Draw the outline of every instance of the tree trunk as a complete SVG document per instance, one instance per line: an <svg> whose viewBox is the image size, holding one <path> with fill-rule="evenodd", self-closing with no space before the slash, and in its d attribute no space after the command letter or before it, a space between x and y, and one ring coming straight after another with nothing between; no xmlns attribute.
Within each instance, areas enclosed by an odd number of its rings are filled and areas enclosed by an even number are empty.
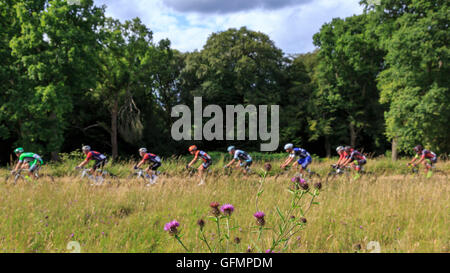
<svg viewBox="0 0 450 273"><path fill-rule="evenodd" d="M357 132L356 131L353 123L351 122L349 123L350 139L350 143L351 147L355 147L356 143L357 136Z"/></svg>
<svg viewBox="0 0 450 273"><path fill-rule="evenodd" d="M52 150L51 155L52 161L59 161L60 159L58 153L59 152L53 151Z"/></svg>
<svg viewBox="0 0 450 273"><path fill-rule="evenodd" d="M117 158L118 154L118 142L117 135L118 129L117 125L118 119L118 103L119 102L115 101L112 109L111 110L111 137L112 155L112 159L115 160Z"/></svg>
<svg viewBox="0 0 450 273"><path fill-rule="evenodd" d="M51 151L51 160L54 161L59 161L58 151ZM57 119L55 111L54 113L53 111L50 115L50 119L51 121L55 121ZM58 133L56 128L54 128L53 133L54 133L53 137L57 137ZM56 143L56 140L55 141Z"/></svg>
<svg viewBox="0 0 450 273"><path fill-rule="evenodd" d="M329 139L329 137L327 136L325 136L325 143L326 157L329 158L331 157L331 145Z"/></svg>
<svg viewBox="0 0 450 273"><path fill-rule="evenodd" d="M392 161L397 161L398 157L398 152L397 148L398 138L396 137L395 136L392 140Z"/></svg>

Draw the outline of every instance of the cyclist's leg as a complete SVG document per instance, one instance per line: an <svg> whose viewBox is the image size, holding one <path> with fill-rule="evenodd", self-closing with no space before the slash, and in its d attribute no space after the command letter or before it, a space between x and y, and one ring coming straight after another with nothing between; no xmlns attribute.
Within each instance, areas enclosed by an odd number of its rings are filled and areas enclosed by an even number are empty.
<svg viewBox="0 0 450 273"><path fill-rule="evenodd" d="M198 169L198 176L201 181L203 178L204 169L205 171L207 167L206 167L205 163L203 163L198 167L197 171Z"/></svg>
<svg viewBox="0 0 450 273"><path fill-rule="evenodd" d="M247 160L246 162L245 160L244 170L244 174L246 174L250 171L250 167L252 164L252 160Z"/></svg>
<svg viewBox="0 0 450 273"><path fill-rule="evenodd" d="M312 160L313 159L309 156L305 158L304 157L303 163L301 165L301 171L299 172L303 173L303 171L307 169L307 166L311 164Z"/></svg>
<svg viewBox="0 0 450 273"><path fill-rule="evenodd" d="M364 159L360 159L362 160L357 160L357 165L356 167L358 172L361 172L363 167L363 165L364 165L368 162Z"/></svg>
<svg viewBox="0 0 450 273"><path fill-rule="evenodd" d="M153 179L157 177L156 175L157 173L157 169L162 165L161 162L153 162L153 163L150 169L150 177Z"/></svg>
<svg viewBox="0 0 450 273"><path fill-rule="evenodd" d="M96 162L92 168L91 169L91 174L95 176L95 177L100 176L101 176L103 169L106 163L106 160L99 160L101 161L96 161Z"/></svg>
<svg viewBox="0 0 450 273"><path fill-rule="evenodd" d="M300 160L296 161L292 164L292 169L298 170L299 162Z"/></svg>
<svg viewBox="0 0 450 273"><path fill-rule="evenodd" d="M37 180L38 177L35 175L35 171L36 173L40 167L40 160L39 162L36 158L33 162L30 162L30 166L28 172L29 170L29 176L33 177L34 180Z"/></svg>
<svg viewBox="0 0 450 273"><path fill-rule="evenodd" d="M433 161L432 159L427 159L423 161L423 163L425 167L425 174L429 177L431 176Z"/></svg>

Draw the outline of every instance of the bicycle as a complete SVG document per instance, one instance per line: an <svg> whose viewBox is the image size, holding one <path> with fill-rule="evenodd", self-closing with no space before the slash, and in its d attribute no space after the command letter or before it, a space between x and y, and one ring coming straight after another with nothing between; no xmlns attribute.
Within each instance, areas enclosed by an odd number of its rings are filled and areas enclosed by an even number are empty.
<svg viewBox="0 0 450 273"><path fill-rule="evenodd" d="M186 164L185 170L186 174L190 177L196 176L198 174L198 170L197 168L189 167ZM208 175L212 173L211 169L209 167L205 172L204 170L205 175Z"/></svg>
<svg viewBox="0 0 450 273"><path fill-rule="evenodd" d="M82 168L84 169L80 169L80 178L88 178L92 183L89 185L93 186L97 186L101 185L105 182L107 178L110 178L114 180L118 180L117 176L104 170L94 171L97 175L92 175L89 168ZM111 181L107 183L111 184ZM97 174L99 173L100 175Z"/></svg>
<svg viewBox="0 0 450 273"><path fill-rule="evenodd" d="M19 181L25 181L29 182L33 181L33 178L29 177L26 173L26 175L22 174L22 171L26 169L20 169L16 172L12 172L12 170L9 175L7 175L5 179L5 183L9 182L8 181L8 180L13 179L13 184L15 184ZM46 174L40 175L39 173L39 169L40 171L41 167L38 167L33 173L33 174L35 177L35 179L46 177L52 182L54 182L54 177L50 175Z"/></svg>
<svg viewBox="0 0 450 273"><path fill-rule="evenodd" d="M408 172L404 175L404 179L413 175L414 178L416 178L420 176L419 166L413 164L409 164L408 167ZM436 169L434 165L433 165L429 171L427 173L426 178L430 178L434 175L440 175L445 176L445 179L448 180L448 174L444 171Z"/></svg>
<svg viewBox="0 0 450 273"><path fill-rule="evenodd" d="M138 168L132 174L128 176L128 179L136 179L141 180L145 182L147 187L148 186L151 185L156 184L155 179L156 181L157 177L160 173L159 171L156 171L156 175L154 174L152 179L150 176L146 171L140 168Z"/></svg>
<svg viewBox="0 0 450 273"><path fill-rule="evenodd" d="M326 182L330 182L335 180L336 178L340 176L344 176L349 179L350 173L348 169L350 167L343 168L340 166L332 165L330 166L334 169L327 174L326 178Z"/></svg>

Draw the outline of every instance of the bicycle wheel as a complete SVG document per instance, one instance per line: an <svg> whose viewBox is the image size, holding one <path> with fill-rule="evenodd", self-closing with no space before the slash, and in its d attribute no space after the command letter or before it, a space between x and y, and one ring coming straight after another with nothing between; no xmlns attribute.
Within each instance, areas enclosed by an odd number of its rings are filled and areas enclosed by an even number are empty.
<svg viewBox="0 0 450 273"><path fill-rule="evenodd" d="M331 182L335 181L339 174L335 171L332 171L328 173L326 177L326 182L329 183L327 182Z"/></svg>

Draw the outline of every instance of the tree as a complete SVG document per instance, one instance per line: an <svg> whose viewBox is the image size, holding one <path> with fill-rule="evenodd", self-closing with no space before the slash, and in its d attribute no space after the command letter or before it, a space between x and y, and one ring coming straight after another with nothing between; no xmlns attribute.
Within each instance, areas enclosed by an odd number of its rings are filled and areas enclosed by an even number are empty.
<svg viewBox="0 0 450 273"><path fill-rule="evenodd" d="M438 152L448 151L450 147L450 129L448 125L450 121L450 97L448 76L450 71L448 66L449 58L448 40L450 35L448 31L448 13L449 9L447 1L431 1L412 0L405 3L404 11L395 21L395 29L388 34L383 35L385 41L384 45L387 52L386 59L386 68L378 77L381 94L381 101L389 106L389 110L385 114L387 129L387 136L391 139L398 139L398 146L400 150L411 151L411 147L421 143ZM383 18L396 10L379 7L376 11L378 18Z"/></svg>
<svg viewBox="0 0 450 273"><path fill-rule="evenodd" d="M326 127L332 126L334 134L341 129L343 124L347 124L349 145L355 146L359 143L378 143L377 139L383 131L382 109L378 101L379 92L376 86L375 78L382 69L384 52L379 49L376 37L366 29L367 15L362 15L349 17L344 20L340 19L333 19L331 23L323 25L319 33L314 35L314 44L321 48L318 54L319 62L317 69L317 76L319 89L316 103L323 115L317 115L316 123L322 122L323 133L327 135L330 131ZM371 138L371 141L358 139L364 135Z"/></svg>
<svg viewBox="0 0 450 273"><path fill-rule="evenodd" d="M277 48L267 35L259 32L254 32L243 27L238 30L234 29L212 34L208 39L205 46L199 53L188 56L183 74L194 73L200 84L191 94L203 96L206 103L219 102L220 105L244 103L258 105L270 102L275 104L280 100L279 93L279 83L281 76L283 63L283 55L281 50Z"/></svg>
<svg viewBox="0 0 450 273"><path fill-rule="evenodd" d="M111 138L112 156L114 160L118 155L118 132L128 142L133 143L140 140L142 136L143 127L140 115L140 110L137 106L133 98L139 93L146 93L151 96L152 82L153 84L151 71L144 61L147 55L152 48L152 33L137 17L131 21L126 21L123 24L119 21L108 17L103 30L102 49L99 55L101 66L99 73L97 87L90 92L93 97L103 102L110 115L110 125L99 121L97 125L105 128L109 133Z"/></svg>
<svg viewBox="0 0 450 273"><path fill-rule="evenodd" d="M98 47L96 30L102 23L104 9L93 6L93 1L87 0L82 2L78 5L70 5L65 1L8 1L9 7L15 9L14 19L20 26L20 32L16 32L10 41L11 55L15 58L16 72L25 72L19 84L15 84L8 92L9 97L7 103L3 106L6 111L11 113L10 120L14 125L18 138L17 144L40 151L51 151L53 159L57 159L57 153L60 149L64 141L64 132L68 125L68 118L72 113L73 101L86 90L95 84L95 67L96 51Z"/></svg>

